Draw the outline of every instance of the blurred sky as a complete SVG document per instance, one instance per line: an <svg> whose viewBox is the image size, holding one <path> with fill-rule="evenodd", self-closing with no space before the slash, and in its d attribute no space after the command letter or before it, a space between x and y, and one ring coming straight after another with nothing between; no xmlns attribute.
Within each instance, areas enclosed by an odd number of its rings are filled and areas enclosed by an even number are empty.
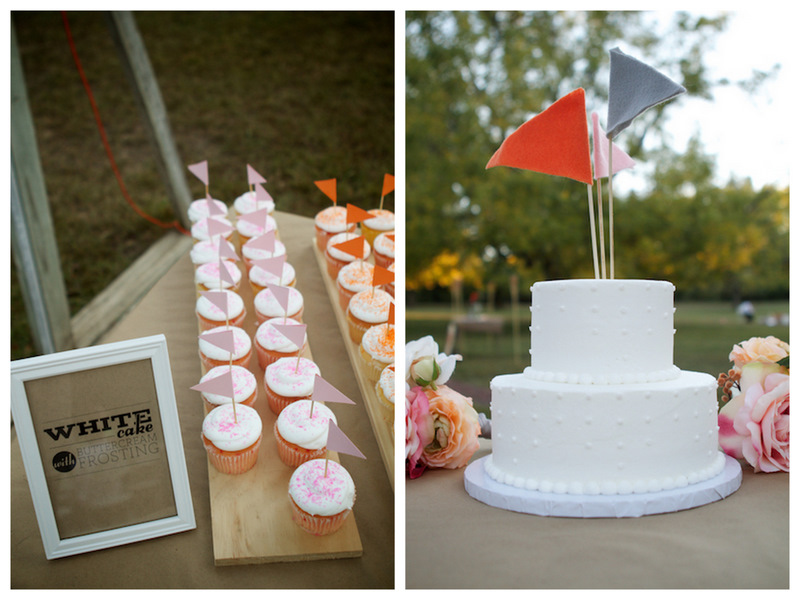
<svg viewBox="0 0 800 600"><path fill-rule="evenodd" d="M788 187L792 150L789 137L796 129L796 118L790 110L793 89L797 87L797 82L792 80L796 56L792 56L792 41L796 35L792 18L778 11L752 9L734 12L725 31L717 36L706 57L710 79L726 78L735 81L749 78L753 70L770 71L774 64L781 63L781 68L777 75L763 83L757 92L750 94L735 86L716 87L712 101L683 97L679 106L669 112L668 130L676 150L682 150L691 136L699 132L705 152L717 156L716 183L724 185L732 175L737 178L749 176L756 188L771 184ZM615 175L614 188L645 190L648 185L648 165L638 165L633 170ZM671 13L659 13L667 21ZM715 10L701 14L718 14Z"/></svg>

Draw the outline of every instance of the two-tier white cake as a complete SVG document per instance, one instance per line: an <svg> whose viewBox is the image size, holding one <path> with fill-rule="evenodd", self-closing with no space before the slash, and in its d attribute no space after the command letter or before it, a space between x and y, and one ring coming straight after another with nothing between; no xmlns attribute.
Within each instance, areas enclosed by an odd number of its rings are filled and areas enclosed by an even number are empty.
<svg viewBox="0 0 800 600"><path fill-rule="evenodd" d="M718 449L716 381L711 375L679 370L673 363L674 285L665 281L588 279L540 282L532 286L531 365L523 373L498 376L491 381L492 453L485 462L486 473L497 482L526 490L563 494L604 495L657 492L699 483L720 474L726 464L724 456Z"/></svg>

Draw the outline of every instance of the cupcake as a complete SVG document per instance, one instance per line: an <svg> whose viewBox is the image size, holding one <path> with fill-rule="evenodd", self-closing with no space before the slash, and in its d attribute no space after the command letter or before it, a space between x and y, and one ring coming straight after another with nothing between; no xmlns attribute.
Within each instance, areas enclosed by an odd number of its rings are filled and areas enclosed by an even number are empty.
<svg viewBox="0 0 800 600"><path fill-rule="evenodd" d="M237 403L237 407L241 405L253 407L257 399L257 384L255 376L247 369L241 366L235 365L231 367L228 365L222 365L213 368L204 375L200 381L201 383L221 376L230 371L233 383L234 396L233 401ZM210 411L219 406L226 404L230 404L231 398L221 395L208 392L202 392L201 397L203 398L205 407Z"/></svg>
<svg viewBox="0 0 800 600"><path fill-rule="evenodd" d="M247 241L241 248L241 255L245 266L248 271L253 267L253 260L266 259L286 255L286 247L281 241L276 239L274 242L274 247L272 252L257 247L253 244L254 238Z"/></svg>
<svg viewBox="0 0 800 600"><path fill-rule="evenodd" d="M275 211L275 203L271 196L267 193L266 199L256 201L256 195L255 191L247 191L235 199L233 205L235 213L237 217L246 214L254 212L258 210L266 208L269 215Z"/></svg>
<svg viewBox="0 0 800 600"><path fill-rule="evenodd" d="M222 278L220 267L220 261L218 260L200 265L195 271L195 281L198 292L205 291L217 291L225 289L238 290L241 282L242 275L241 271L234 261L226 260L223 261L228 272L234 284Z"/></svg>
<svg viewBox="0 0 800 600"><path fill-rule="evenodd" d="M206 240L200 241L194 244L190 252L190 257L195 269L203 264L211 262L217 262L220 257L220 243L224 243L234 255L236 253L233 244L227 240L223 240L220 236L216 236L213 240Z"/></svg>
<svg viewBox="0 0 800 600"><path fill-rule="evenodd" d="M195 223L191 227L191 236L195 243L202 241L213 239L217 237L222 237L228 241L232 240L233 233L234 229L232 224L226 217L219 216L203 219ZM227 228L225 234L216 234L212 235L209 231L209 220L217 221L219 226Z"/></svg>
<svg viewBox="0 0 800 600"><path fill-rule="evenodd" d="M249 406L238 405L234 408L230 402L215 408L205 416L202 426L202 440L211 464L221 473L235 475L244 473L256 464L259 448L262 438L262 423L257 411Z"/></svg>
<svg viewBox="0 0 800 600"><path fill-rule="evenodd" d="M277 224L275 220L272 216L266 215L266 224L256 224L248 220L240 218L236 219L236 230L238 234L241 247L252 238L262 235L268 231L273 230L277 231Z"/></svg>
<svg viewBox="0 0 800 600"><path fill-rule="evenodd" d="M383 287L394 299L395 293L395 285L394 280L384 285ZM388 270L395 274L395 264L393 261L388 268Z"/></svg>
<svg viewBox="0 0 800 600"><path fill-rule="evenodd" d="M382 232L375 239L372 247L375 264L384 268L388 268L394 261L395 244L393 233Z"/></svg>
<svg viewBox="0 0 800 600"><path fill-rule="evenodd" d="M339 298L339 302L343 312L347 310L350 298L358 292L371 289L374 268L374 264L363 261L353 261L340 269L337 278L337 287Z"/></svg>
<svg viewBox="0 0 800 600"><path fill-rule="evenodd" d="M350 337L353 342L360 344L363 334L371 327L388 321L389 313L389 308L392 298L386 291L379 289L372 289L365 291L359 292L352 297L348 305L346 316Z"/></svg>
<svg viewBox="0 0 800 600"><path fill-rule="evenodd" d="M300 354L307 348L307 335L305 338L302 348L300 348L278 331L272 324L279 324L294 325L300 323L290 318L279 317L265 321L258 326L254 340L259 365L262 370L270 364L283 357L294 357L295 361Z"/></svg>
<svg viewBox="0 0 800 600"><path fill-rule="evenodd" d="M384 209L373 209L366 211L372 215L372 217L361 222L361 232L371 246L378 235L383 232L390 232L394 230L394 212Z"/></svg>
<svg viewBox="0 0 800 600"><path fill-rule="evenodd" d="M334 205L326 208L318 213L314 219L316 237L317 245L320 251L325 252L328 240L335 235L347 231L354 232L356 227L355 223L346 224L347 212L345 207Z"/></svg>
<svg viewBox="0 0 800 600"><path fill-rule="evenodd" d="M359 353L364 372L370 382L375 383L379 378L383 369L394 361L395 339L395 326L387 323L382 323L369 328L362 337L359 349Z"/></svg>
<svg viewBox="0 0 800 600"><path fill-rule="evenodd" d="M285 357L277 360L266 367L264 379L264 386L269 406L274 413L278 414L291 403L304 399L310 399L314 389L315 376L321 375L319 368L312 360L302 357L298 360L292 357Z"/></svg>
<svg viewBox="0 0 800 600"><path fill-rule="evenodd" d="M333 236L328 240L325 253L327 268L329 276L335 281L337 277L339 270L346 265L358 260L358 258L333 246L360 237L355 233L344 232ZM370 246L364 239L363 246L363 254L362 258L365 260L369 257L370 251Z"/></svg>
<svg viewBox="0 0 800 600"><path fill-rule="evenodd" d="M318 459L307 462L298 467L292 475L289 484L289 495L293 511L293 521L306 531L316 535L324 535L333 533L341 528L352 510L356 495L354 483L351 476L340 464L331 460Z"/></svg>
<svg viewBox="0 0 800 600"><path fill-rule="evenodd" d="M234 351L231 356L230 352L218 346L203 338L199 338L199 350L201 361L207 371L212 369L217 366L231 364L248 367L252 353L252 342L249 336L245 330L239 327L222 325L206 331L207 334L221 332L229 330L234 332Z"/></svg>
<svg viewBox="0 0 800 600"><path fill-rule="evenodd" d="M304 307L304 300L302 294L296 288L288 287L288 310L285 311L278 301L270 287L266 287L257 293L254 299L254 307L258 324L260 324L269 319L286 316L293 319L298 322L302 322L302 318Z"/></svg>
<svg viewBox="0 0 800 600"><path fill-rule="evenodd" d="M328 421L332 420L336 424L336 417L328 407L318 402L314 402L312 411L312 400L299 400L290 404L280 412L274 426L274 433L277 443L278 453L282 461L289 466L296 467L307 461L325 457L328 432Z"/></svg>
<svg viewBox="0 0 800 600"><path fill-rule="evenodd" d="M223 290L227 298L227 313L206 297L202 295L197 298L196 303L196 313L199 323L201 331L224 325L232 325L241 328L243 327L246 311L244 303L240 295L231 290Z"/></svg>
<svg viewBox="0 0 800 600"><path fill-rule="evenodd" d="M197 199L190 203L187 213L190 223L196 223L210 216L210 213L208 203L206 199ZM217 207L219 214L214 216L226 216L228 213L228 207L221 201L217 199L213 199L212 202Z"/></svg>
<svg viewBox="0 0 800 600"><path fill-rule="evenodd" d="M249 280L254 296L270 285L278 285L292 287L296 284L296 272L293 266L289 262L284 262L280 278L276 275L268 270L256 265L251 268L248 273Z"/></svg>
<svg viewBox="0 0 800 600"><path fill-rule="evenodd" d="M384 419L392 425L394 420L395 384L395 365L392 363L384 368L375 386L375 389Z"/></svg>

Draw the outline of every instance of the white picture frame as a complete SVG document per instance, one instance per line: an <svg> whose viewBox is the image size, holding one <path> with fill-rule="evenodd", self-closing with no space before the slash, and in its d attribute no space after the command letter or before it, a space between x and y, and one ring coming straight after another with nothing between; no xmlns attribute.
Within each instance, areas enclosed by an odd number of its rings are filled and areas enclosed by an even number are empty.
<svg viewBox="0 0 800 600"><path fill-rule="evenodd" d="M196 527L166 340L163 334L12 361L10 374L12 415L46 556L48 560L122 545L190 530ZM152 367L152 383L147 376L143 385L143 397L152 398L154 385L155 400L148 400L158 410L156 423L162 436L151 435L150 447L160 456L148 460L161 462L158 473L165 473L167 468L169 481L150 481L146 483L168 490L170 482L172 487L170 510L176 514L115 527L105 524L101 530L65 536L60 531L40 449L41 429L37 435L36 423L32 414L30 392L40 380L67 375L67 379L48 380L69 382L69 376L92 377L93 373L115 374L104 367L119 368L133 363L136 369L147 371L146 364L138 361L148 361ZM96 474L99 469L89 475L95 483L100 478L124 477L125 465ZM124 479L116 482L108 480L117 491ZM130 381L119 393L130 393ZM77 478L83 465L69 476ZM65 410L69 410L69 398L64 398ZM107 398L115 397L114 390L110 388ZM113 510L124 511L126 507L119 505ZM70 385L59 387L69 393ZM133 412L151 414L149 409ZM56 470L55 458L48 458ZM162 447L166 454L165 458L160 453ZM122 444L113 440L107 444ZM136 443L132 437L127 443ZM104 494L102 489L95 494Z"/></svg>

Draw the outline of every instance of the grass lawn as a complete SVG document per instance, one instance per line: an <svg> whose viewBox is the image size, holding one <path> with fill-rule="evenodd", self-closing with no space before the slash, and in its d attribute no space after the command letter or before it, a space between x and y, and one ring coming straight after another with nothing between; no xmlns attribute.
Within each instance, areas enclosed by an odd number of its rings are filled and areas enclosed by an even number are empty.
<svg viewBox="0 0 800 600"><path fill-rule="evenodd" d="M681 369L708 373L715 376L731 367L728 358L732 345L754 336L764 337L772 335L789 342L789 326L770 327L758 322L769 314L788 313L789 302L764 302L756 305L756 322L747 325L726 302L688 302L676 304L674 357L675 363ZM517 319L516 343L509 310L498 313L504 317L503 334L495 336L481 333L461 336L454 352L462 354L463 359L457 366L454 379L455 387L463 386L462 391L473 396L477 406L485 411L489 393L489 382L496 375L520 372L530 364L529 348L530 344L530 314L526 305L519 312ZM406 337L411 340L431 334L440 346L440 352L444 350L450 314L447 306L408 307L406 318Z"/></svg>

